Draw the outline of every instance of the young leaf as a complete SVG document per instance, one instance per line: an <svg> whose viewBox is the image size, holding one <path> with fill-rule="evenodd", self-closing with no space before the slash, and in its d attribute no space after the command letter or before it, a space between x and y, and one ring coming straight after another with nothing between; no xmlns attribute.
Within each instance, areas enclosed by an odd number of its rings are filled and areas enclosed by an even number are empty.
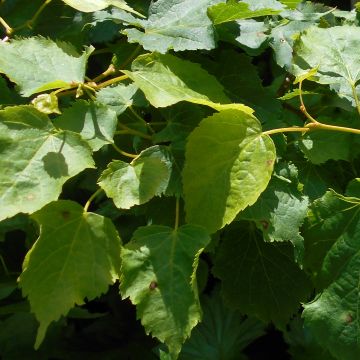
<svg viewBox="0 0 360 360"><path fill-rule="evenodd" d="M226 110L204 119L196 129L189 136L186 151L186 159L183 174L183 179L185 202L185 208L188 222L204 226L211 234L233 221L239 211L254 203L267 186L271 176L275 159L275 147L270 137L262 135L261 126L256 118L240 111L232 110Z"/></svg>
<svg viewBox="0 0 360 360"><path fill-rule="evenodd" d="M125 0L63 0L66 4L80 11L87 12L93 12L104 9L110 6L115 6L120 9L136 14L143 17L142 15L133 9L127 4Z"/></svg>
<svg viewBox="0 0 360 360"><path fill-rule="evenodd" d="M57 199L61 192L63 184L70 178L76 175L85 169L94 166L90 148L77 134L65 131L57 131L52 124L47 116L37 111L31 106L18 106L14 107L8 107L0 112L0 168L7 171L0 171L0 201L2 205L0 209L0 220L10 217L20 212L31 213L38 210L46 204Z"/></svg>
<svg viewBox="0 0 360 360"><path fill-rule="evenodd" d="M84 82L85 71L88 58L93 50L92 47L87 48L83 55L79 55L71 44L60 42L55 42L51 40L40 37L32 37L25 39L17 39L10 42L0 42L0 73L4 73L9 79L18 85L22 95L26 96L52 89L69 87L73 83L80 83Z"/></svg>
<svg viewBox="0 0 360 360"><path fill-rule="evenodd" d="M244 2L234 3L236 2L229 2L227 3L221 3L213 6L208 9L208 13L214 24L215 25L236 20L252 18L279 14L282 11L269 8L265 8L253 11L250 9L248 4Z"/></svg>
<svg viewBox="0 0 360 360"><path fill-rule="evenodd" d="M72 131L80 134L84 140L88 142L93 151L97 151L103 146L107 144L112 143L116 128L117 122L117 117L115 111L104 105L92 102L87 102L83 100L78 100L73 105L73 106L65 110L62 115L55 119L55 125L59 128Z"/></svg>
<svg viewBox="0 0 360 360"><path fill-rule="evenodd" d="M62 315L66 315L75 304L82 304L85 298L93 299L106 291L109 285L113 283L119 276L120 264L120 249L121 241L115 228L110 220L94 213L84 213L83 208L77 203L63 200L51 203L31 216L40 224L40 236L27 255L23 265L24 269L20 277L20 283L24 296L28 297L31 308L40 324L37 335L35 346L37 349L45 337L46 331L51 322L58 320Z"/></svg>
<svg viewBox="0 0 360 360"><path fill-rule="evenodd" d="M357 84L360 79L360 74L358 70L360 66L360 60L356 55L358 49L360 49L360 28L351 26L345 25L328 28L321 28L313 27L301 36L295 47L296 54L295 63L297 66L294 70L296 74L300 74L306 70L317 67L317 72L318 82L322 84L329 84L330 88L336 91L340 97L344 97L350 101L355 106L360 93ZM312 46L315 42L318 46Z"/></svg>
<svg viewBox="0 0 360 360"><path fill-rule="evenodd" d="M169 182L171 171L171 161L168 154L165 149L159 146L155 146L149 148L144 151L135 159L130 164L119 160L110 163L99 179L99 184L105 191L108 197L112 198L116 206L123 209L128 209L135 205L139 205L145 203L155 196L160 195L166 191Z"/></svg>
<svg viewBox="0 0 360 360"><path fill-rule="evenodd" d="M221 0L199 0L195 1L191 0L159 0L150 6L148 20L141 22L142 31L135 28L124 30L130 43L137 42L141 44L145 50L156 51L164 54L170 49L178 51L204 49L209 50L215 48L215 43L213 26L206 13L209 6Z"/></svg>
<svg viewBox="0 0 360 360"><path fill-rule="evenodd" d="M346 360L352 360L360 357L359 329L360 321L358 310L359 306L360 232L360 219L359 215L360 199L340 197L334 193L327 193L321 200L317 202L312 210L313 214L311 224L309 228L308 237L312 236L312 243L309 251L317 252L311 256L321 264L317 281L319 286L324 289L313 301L305 305L303 315L305 319L305 324L317 341L336 358Z"/></svg>
<svg viewBox="0 0 360 360"><path fill-rule="evenodd" d="M210 238L202 228L192 225L186 225L175 230L169 227L153 225L139 228L135 233L132 239L122 251L121 282L121 293L123 298L129 297L133 304L137 305L137 316L141 321L146 331L151 333L168 346L171 355L175 358L180 351L181 347L185 340L190 334L192 328L199 322L201 313L197 291L195 275L199 256L203 248L210 242Z"/></svg>
<svg viewBox="0 0 360 360"><path fill-rule="evenodd" d="M224 240L220 246L216 260L214 270L215 275L222 280L222 292L226 303L246 314L256 316L265 322L272 321L280 328L284 328L291 316L298 310L301 301L306 300L311 290L310 283L305 273L300 270L293 260L293 249L289 243L276 243L270 244L265 242L259 237L255 228L246 223L241 223L226 233Z"/></svg>
<svg viewBox="0 0 360 360"><path fill-rule="evenodd" d="M153 106L158 107L164 107L169 106L181 101L192 101L192 99L196 99L218 103L228 103L229 100L224 93L223 87L216 79L208 73L198 64L178 58L172 55L162 55L154 53L139 56L132 64L132 71L124 71L136 84L145 94L146 97Z"/></svg>

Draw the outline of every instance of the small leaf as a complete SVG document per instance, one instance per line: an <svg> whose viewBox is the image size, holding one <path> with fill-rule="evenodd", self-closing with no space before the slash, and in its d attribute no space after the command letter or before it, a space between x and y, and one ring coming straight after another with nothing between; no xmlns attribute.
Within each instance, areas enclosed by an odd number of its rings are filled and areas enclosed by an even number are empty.
<svg viewBox="0 0 360 360"><path fill-rule="evenodd" d="M141 321L147 333L151 333L168 346L171 355L176 358L185 340L190 334L192 328L199 322L201 314L196 285L195 275L199 256L203 248L210 242L210 238L202 228L191 225L186 225L175 230L169 227L153 225L139 228L135 233L132 239L122 251L121 283L120 287L123 298L129 297L133 304L137 305L137 316Z"/></svg>
<svg viewBox="0 0 360 360"><path fill-rule="evenodd" d="M93 50L92 47L87 48L83 55L79 55L71 44L58 41L54 42L51 40L40 37L32 37L25 39L17 39L10 42L0 42L0 73L4 73L9 79L18 85L22 95L27 96L48 90L59 88L67 88L73 83L83 83L84 79L87 60Z"/></svg>
<svg viewBox="0 0 360 360"><path fill-rule="evenodd" d="M171 172L171 162L165 149L159 146L154 146L145 150L130 164L119 160L111 162L106 170L102 174L99 180L99 184L105 191L108 197L112 198L116 206L123 209L128 209L135 205L139 205L145 203L155 196L160 195L165 192L168 186Z"/></svg>
<svg viewBox="0 0 360 360"><path fill-rule="evenodd" d="M32 216L40 225L40 236L27 255L24 262L24 270L20 277L20 283L24 296L28 297L31 308L40 324L37 335L35 347L38 348L45 337L46 331L51 322L58 320L62 315L66 315L75 304L83 304L85 298L91 300L105 292L108 288L119 276L120 264L120 249L121 241L114 226L110 220L99 215L91 213L84 213L83 209L79 204L69 201L59 201L49 204Z"/></svg>
<svg viewBox="0 0 360 360"><path fill-rule="evenodd" d="M18 106L14 107L8 107L0 112L0 168L7 171L0 171L0 220L10 217L20 212L31 213L38 210L46 204L57 199L61 192L63 184L70 178L76 175L85 169L94 166L90 148L77 134L66 131L57 131L47 116L39 112L31 106Z"/></svg>
<svg viewBox="0 0 360 360"><path fill-rule="evenodd" d="M104 9L110 6L115 6L125 11L131 12L140 16L143 17L142 15L127 5L126 1L122 0L63 0L66 4L80 11L87 12L93 12Z"/></svg>
<svg viewBox="0 0 360 360"><path fill-rule="evenodd" d="M215 25L236 20L252 18L279 14L282 11L269 8L265 8L253 11L249 9L249 5L244 2L234 3L236 2L230 2L224 3L217 4L213 6L208 9L208 13L214 24Z"/></svg>
<svg viewBox="0 0 360 360"><path fill-rule="evenodd" d="M59 128L72 131L80 134L84 140L86 140L94 151L98 150L104 145L112 143L116 128L117 122L117 117L115 111L104 105L92 102L87 102L83 100L78 100L73 105L73 106L65 110L61 116L57 117L54 123Z"/></svg>
<svg viewBox="0 0 360 360"><path fill-rule="evenodd" d="M58 107L58 100L57 96L51 93L52 94L43 94L39 95L35 98L31 102L37 110L45 114L52 114L54 113L59 114L61 113Z"/></svg>
<svg viewBox="0 0 360 360"><path fill-rule="evenodd" d="M254 203L267 185L271 176L275 159L275 147L270 137L262 135L261 126L256 118L240 111L226 110L204 119L196 129L189 136L186 151L186 158L183 176L185 207L188 222L204 226L211 234L233 221L239 211Z"/></svg>

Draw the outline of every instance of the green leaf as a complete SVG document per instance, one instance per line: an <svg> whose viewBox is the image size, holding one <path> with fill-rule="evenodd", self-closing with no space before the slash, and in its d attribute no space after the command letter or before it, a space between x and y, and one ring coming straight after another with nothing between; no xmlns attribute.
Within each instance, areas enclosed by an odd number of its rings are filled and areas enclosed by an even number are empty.
<svg viewBox="0 0 360 360"><path fill-rule="evenodd" d="M295 9L299 3L301 3L302 0L278 0L283 4L287 6L287 7L291 9Z"/></svg>
<svg viewBox="0 0 360 360"><path fill-rule="evenodd" d="M284 9L284 5L282 4L282 0L281 2L276 0L259 0L255 1L251 0L241 0L248 5L250 10L253 11L261 10L266 9L282 10Z"/></svg>
<svg viewBox="0 0 360 360"><path fill-rule="evenodd" d="M236 21L240 29L240 35L236 39L237 42L251 49L258 49L269 37L267 33L269 29L269 27L267 23L250 19L248 20L242 20Z"/></svg>
<svg viewBox="0 0 360 360"><path fill-rule="evenodd" d="M318 132L315 132L311 134L305 134L299 142L300 148L306 157L308 159L314 164L318 165L324 163L329 160L345 160L350 161L357 157L359 153L359 140L358 135L349 133L328 131L322 131ZM356 128L358 123L358 117L354 118L344 116L342 119L319 118L318 120L331 125L338 126L352 127ZM337 143L337 147L333 145Z"/></svg>
<svg viewBox="0 0 360 360"><path fill-rule="evenodd" d="M169 227L153 225L139 228L134 234L133 238L122 251L121 283L120 287L123 299L129 297L133 304L137 305L137 316L141 321L147 333L151 332L156 337L167 345L171 354L175 359L181 348L185 340L190 334L192 328L199 322L201 314L197 291L195 275L199 256L203 248L210 242L210 238L202 228L192 225L186 225L175 230Z"/></svg>
<svg viewBox="0 0 360 360"><path fill-rule="evenodd" d="M293 261L293 249L289 243L266 243L259 237L256 228L246 223L241 223L235 226L224 235L224 239L217 252L214 270L215 275L222 280L222 292L226 303L246 314L256 316L265 322L273 321L276 326L284 328L291 316L298 311L301 302L307 299L311 290L310 283L306 276Z"/></svg>
<svg viewBox="0 0 360 360"><path fill-rule="evenodd" d="M162 55L154 53L139 56L132 64L132 71L124 71L145 94L146 97L153 106L158 107L164 107L169 106L181 101L185 101L196 102L197 99L201 101L211 101L221 103L227 103L229 100L224 93L224 89L216 79L208 73L198 64L178 58L172 55Z"/></svg>
<svg viewBox="0 0 360 360"><path fill-rule="evenodd" d="M99 179L99 184L104 190L108 197L112 198L116 206L123 209L128 209L135 205L139 205L147 202L156 195L160 195L164 193L168 186L171 173L171 161L168 153L165 148L158 146L154 146L145 150L135 159L130 164L120 160L114 161L110 163Z"/></svg>
<svg viewBox="0 0 360 360"><path fill-rule="evenodd" d="M291 356L291 359L296 360L335 360L335 358L331 356L329 352L320 347L314 338L304 326L302 319L298 318L294 318L289 325L287 330L284 334L285 341L290 346L288 351Z"/></svg>
<svg viewBox="0 0 360 360"><path fill-rule="evenodd" d="M307 234L310 245L309 250L316 259L316 265L320 265L317 280L318 285L324 290L311 302L305 305L303 315L305 319L305 324L320 345L327 349L336 359L351 360L360 357L359 329L360 321L358 310L359 304L360 235L360 218L359 214L360 206L360 199L352 197L344 197L333 192L327 194L315 204L312 211L311 224L308 229Z"/></svg>
<svg viewBox="0 0 360 360"><path fill-rule="evenodd" d="M304 253L304 240L300 233L300 228L306 216L309 203L308 198L300 193L297 188L297 184L292 183L287 179L283 179L274 177L270 182L267 188L260 196L256 203L252 206L246 209L243 213L239 214L240 219L252 220L256 222L258 228L262 230L266 241L291 242L294 246L297 261L302 262Z"/></svg>
<svg viewBox="0 0 360 360"><path fill-rule="evenodd" d="M287 18L288 20L311 21L318 21L323 17L333 12L337 9L329 7L322 4L318 4L308 1L299 5L296 10L286 10L281 13L281 16Z"/></svg>
<svg viewBox="0 0 360 360"><path fill-rule="evenodd" d="M66 315L75 304L83 304L85 298L91 300L107 291L109 285L113 283L119 276L120 264L120 249L121 241L114 226L110 220L94 213L84 213L83 209L79 204L69 201L58 201L49 204L31 216L40 224L40 236L27 255L24 262L24 270L20 277L20 283L24 296L28 297L32 311L35 315L40 324L37 335L35 346L37 349L45 337L47 329L51 322L58 320L62 315Z"/></svg>
<svg viewBox="0 0 360 360"><path fill-rule="evenodd" d="M8 78L19 86L20 91L23 96L29 96L36 93L58 88L68 88L73 83L83 83L84 79L87 60L93 50L92 47L87 48L83 55L79 55L71 44L60 42L54 42L51 40L40 37L33 37L29 38L12 40L11 42L0 42L0 73L4 73Z"/></svg>
<svg viewBox="0 0 360 360"><path fill-rule="evenodd" d="M45 114L52 114L54 113L59 114L61 113L58 107L58 99L56 95L52 93L50 94L43 94L39 95L35 98L31 102L37 110Z"/></svg>
<svg viewBox="0 0 360 360"><path fill-rule="evenodd" d="M252 318L246 318L240 312L230 309L223 304L219 291L214 291L210 297L206 296L202 299L201 303L204 315L202 321L193 330L190 337L184 344L179 356L179 360L197 360L242 359L246 359L245 355L241 355L242 350L257 338L264 334L264 324L257 320Z"/></svg>
<svg viewBox="0 0 360 360"><path fill-rule="evenodd" d="M64 111L62 115L56 118L55 124L58 128L75 132L80 134L82 138L88 142L93 151L97 151L103 146L107 144L113 143L113 139L117 124L117 119L116 112L110 108L100 103L89 102L82 100L78 100L69 108Z"/></svg>
<svg viewBox="0 0 360 360"><path fill-rule="evenodd" d="M279 14L282 11L269 8L263 8L258 10L252 11L247 3L243 2L236 3L234 2L229 2L227 3L223 3L217 4L213 6L208 9L208 13L214 24L215 25L227 22L243 19L273 15Z"/></svg>
<svg viewBox="0 0 360 360"><path fill-rule="evenodd" d="M141 99L138 95L138 87L134 84L127 85L119 84L113 87L106 87L100 90L97 94L96 100L100 103L106 105L115 111L117 115L121 115L127 108L133 105L138 106L144 106L146 102L146 99Z"/></svg>
<svg viewBox="0 0 360 360"><path fill-rule="evenodd" d="M183 172L183 179L185 202L185 208L188 222L204 226L211 234L233 221L239 211L254 203L267 186L271 176L275 159L275 147L271 139L266 135L262 135L261 126L256 118L240 111L226 110L204 119L196 129L189 135L186 153L186 160Z"/></svg>
<svg viewBox="0 0 360 360"><path fill-rule="evenodd" d="M137 42L141 44L145 50L155 51L165 54L170 48L175 51L194 50L201 49L210 50L215 47L214 32L212 24L210 20L207 16L207 7L221 0L199 0L195 1L191 0L159 0L150 6L148 20L141 22L142 31L135 28L127 29L123 31L128 37L130 43Z"/></svg>
<svg viewBox="0 0 360 360"><path fill-rule="evenodd" d="M336 91L340 97L343 97L351 101L354 106L356 105L356 98L360 93L357 83L360 79L360 74L358 70L360 65L360 60L356 55L357 49L360 49L360 28L346 25L324 29L324 28L311 27L306 33L302 35L295 47L296 55L294 72L298 75L311 68L317 67L317 72L318 82L322 84L328 84L332 90ZM312 46L315 42L318 46Z"/></svg>
<svg viewBox="0 0 360 360"><path fill-rule="evenodd" d="M66 131L57 131L46 115L39 112L31 106L16 106L0 111L0 168L7 170L0 173L0 200L2 205L0 209L0 220L10 217L20 212L31 213L39 209L49 202L57 199L61 192L63 184L70 178L76 175L85 169L93 167L94 165L90 149L86 143L77 134Z"/></svg>
<svg viewBox="0 0 360 360"><path fill-rule="evenodd" d="M295 40L301 32L312 26L312 23L304 21L292 21L290 22L285 22L285 25L276 27L272 30L271 35L272 40L270 42L271 46L275 52L276 60L279 66L284 67L286 70L290 70L292 66L293 56L293 49Z"/></svg>
<svg viewBox="0 0 360 360"><path fill-rule="evenodd" d="M110 6L115 6L120 9L131 12L143 17L142 15L127 5L126 1L122 0L63 0L66 4L80 11L87 12L93 12L104 9Z"/></svg>

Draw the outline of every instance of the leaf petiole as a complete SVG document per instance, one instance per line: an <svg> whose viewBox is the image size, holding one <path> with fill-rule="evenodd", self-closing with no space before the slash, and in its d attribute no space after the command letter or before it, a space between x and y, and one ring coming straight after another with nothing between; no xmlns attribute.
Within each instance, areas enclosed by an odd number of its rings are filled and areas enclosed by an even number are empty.
<svg viewBox="0 0 360 360"><path fill-rule="evenodd" d="M84 212L87 213L90 206L92 202L103 190L104 189L101 188L97 189L95 193L92 194L86 203L84 207Z"/></svg>

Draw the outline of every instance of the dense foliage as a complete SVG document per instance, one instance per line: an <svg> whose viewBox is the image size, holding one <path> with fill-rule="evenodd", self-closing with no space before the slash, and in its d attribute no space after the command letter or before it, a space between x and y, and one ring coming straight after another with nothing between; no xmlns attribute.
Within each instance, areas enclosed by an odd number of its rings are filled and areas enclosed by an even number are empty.
<svg viewBox="0 0 360 360"><path fill-rule="evenodd" d="M360 13L300 0L133 0L1 0L0 5L0 349L1 359L247 359L246 347L270 329L281 333L291 359L355 360L360 358L360 74Z"/></svg>

